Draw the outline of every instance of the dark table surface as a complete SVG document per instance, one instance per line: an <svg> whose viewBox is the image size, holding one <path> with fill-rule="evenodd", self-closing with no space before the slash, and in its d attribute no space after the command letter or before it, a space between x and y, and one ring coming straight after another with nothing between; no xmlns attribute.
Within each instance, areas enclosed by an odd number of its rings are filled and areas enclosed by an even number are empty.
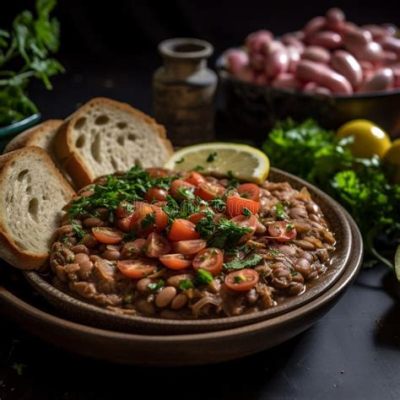
<svg viewBox="0 0 400 400"><path fill-rule="evenodd" d="M18 399L59 400L123 399L139 395L149 398L161 398L167 394L176 398L209 399L361 399L400 399L400 317L399 289L391 273L382 267L364 270L334 308L311 329L290 341L271 350L234 362L204 367L155 369L121 366L81 358L61 351L41 342L7 320L0 319L0 400ZM87 60L73 57L64 61L69 73L55 80L55 91L45 92L35 85L32 92L45 118L66 116L79 104L94 96L103 95L127 101L147 112L151 112L151 73L157 62L154 58L139 57L135 59Z"/></svg>

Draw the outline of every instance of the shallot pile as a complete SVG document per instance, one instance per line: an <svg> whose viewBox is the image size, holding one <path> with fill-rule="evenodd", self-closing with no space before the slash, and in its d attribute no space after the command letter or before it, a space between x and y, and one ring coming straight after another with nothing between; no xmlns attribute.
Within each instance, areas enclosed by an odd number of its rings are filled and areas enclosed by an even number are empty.
<svg viewBox="0 0 400 400"><path fill-rule="evenodd" d="M299 31L287 33L277 39L269 30L262 30L252 33L246 38L244 49L229 49L225 55L229 72L238 79L260 85L326 95L350 95L354 93L364 93L389 90L400 87L400 38L396 38L397 28L390 24L358 26L354 23L346 20L343 10L332 8L323 16L314 17Z"/></svg>

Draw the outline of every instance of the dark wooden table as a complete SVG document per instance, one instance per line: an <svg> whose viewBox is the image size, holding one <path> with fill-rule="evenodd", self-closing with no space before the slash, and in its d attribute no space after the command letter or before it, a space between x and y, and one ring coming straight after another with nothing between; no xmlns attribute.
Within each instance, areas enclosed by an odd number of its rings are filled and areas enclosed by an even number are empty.
<svg viewBox="0 0 400 400"><path fill-rule="evenodd" d="M61 351L39 341L8 321L0 319L0 400L18 399L25 400L82 400L123 399L143 396L162 399L167 394L175 398L206 399L280 399L295 400L332 399L373 400L400 399L400 316L399 289L392 275L383 266L368 270L363 270L355 283L333 309L311 329L281 346L245 359L219 365L178 369L155 369L121 366L81 358ZM36 87L33 92L45 117L65 117L79 103L99 94L127 101L146 111L150 111L151 105L150 83L155 60L140 56L134 60L86 60L76 59L70 63L66 62L69 74L55 80L55 91L47 93Z"/></svg>

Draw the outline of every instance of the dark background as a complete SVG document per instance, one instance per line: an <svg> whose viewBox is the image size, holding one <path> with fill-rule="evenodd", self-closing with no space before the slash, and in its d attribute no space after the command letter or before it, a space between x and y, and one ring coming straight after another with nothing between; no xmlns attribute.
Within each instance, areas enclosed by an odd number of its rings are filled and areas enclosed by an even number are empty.
<svg viewBox="0 0 400 400"><path fill-rule="evenodd" d="M91 400L122 399L140 396L148 398L233 399L322 400L400 400L400 287L387 269L381 267L362 271L354 284L336 306L311 329L279 347L242 360L216 366L176 369L151 369L117 366L72 356L40 342L10 322L0 318L0 400ZM62 0L55 11L61 25L61 48L58 56L66 68L66 73L54 79L54 90L49 92L36 83L31 86L31 94L45 118L66 116L79 104L95 96L101 95L127 101L151 114L151 76L161 61L157 55L156 44L163 39L178 36L195 36L214 43L217 55L226 48L240 43L249 32L266 27L279 34L300 28L312 16L324 13L330 6L339 5L344 9L349 19L358 23L391 22L400 25L400 2L370 1L333 2L329 1L227 1L138 1L118 0L108 1ZM33 1L2 0L0 15L0 28L7 28L15 14L28 6L33 7ZM0 264L0 272L6 267Z"/></svg>
<svg viewBox="0 0 400 400"><path fill-rule="evenodd" d="M41 108L44 117L63 117L74 109L76 105L94 96L103 95L130 102L147 112L151 112L151 75L161 62L157 54L157 44L163 39L180 36L197 37L210 41L215 47L214 57L210 61L210 65L214 65L215 57L228 47L240 44L248 33L261 28L268 28L278 35L301 28L313 16L322 14L332 6L339 6L346 12L348 19L360 24L392 22L400 26L400 8L397 1L329 1L313 0L301 1L277 0L273 1L249 0L194 0L157 1L119 0L108 1L82 0L60 0L54 13L61 22L61 48L58 56L66 68L65 76L53 78L55 91L47 94L35 84L31 90L33 97ZM15 1L3 0L0 15L0 28L8 27L14 15L26 7L33 9L34 0Z"/></svg>

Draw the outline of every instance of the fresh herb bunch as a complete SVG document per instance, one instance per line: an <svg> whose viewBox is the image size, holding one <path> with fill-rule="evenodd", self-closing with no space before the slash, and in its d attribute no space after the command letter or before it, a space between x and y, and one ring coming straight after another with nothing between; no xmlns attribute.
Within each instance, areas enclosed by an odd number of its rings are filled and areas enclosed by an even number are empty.
<svg viewBox="0 0 400 400"><path fill-rule="evenodd" d="M375 238L383 236L400 238L400 185L390 183L378 158L362 159L353 156L348 146L351 142L352 138L337 140L333 131L325 130L314 121L310 119L299 124L291 120L280 122L271 132L262 149L268 154L273 165L295 174L315 184L341 202L354 218L362 231L366 248L370 256L368 264L372 265L378 260L392 267L392 263L382 255L382 251L378 251L375 244Z"/></svg>
<svg viewBox="0 0 400 400"><path fill-rule="evenodd" d="M56 5L57 0L36 0L36 16L27 10L16 16L9 31L0 29L0 126L4 126L22 119L38 111L36 106L29 98L26 91L30 78L40 79L48 90L52 88L50 77L64 71L63 66L50 55L56 52L59 46L59 22L49 15Z"/></svg>

